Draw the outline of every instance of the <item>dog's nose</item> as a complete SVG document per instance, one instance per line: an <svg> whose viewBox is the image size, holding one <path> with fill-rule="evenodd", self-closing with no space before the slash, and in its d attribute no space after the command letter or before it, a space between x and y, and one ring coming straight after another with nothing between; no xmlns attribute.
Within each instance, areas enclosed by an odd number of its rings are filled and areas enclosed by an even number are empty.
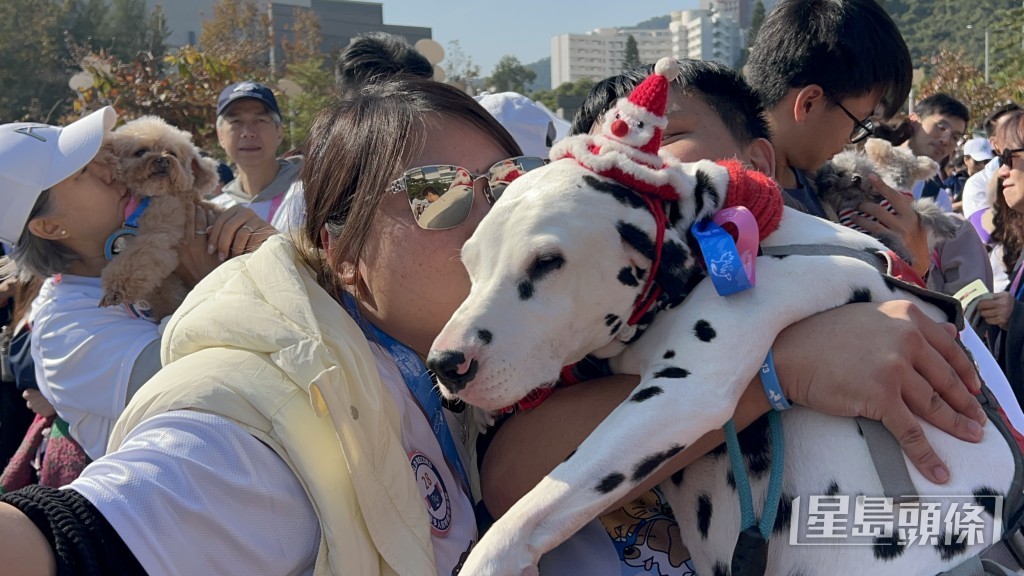
<svg viewBox="0 0 1024 576"><path fill-rule="evenodd" d="M451 350L443 350L441 351L431 351L427 358L426 365L434 374L440 383L450 392L454 394L464 389L468 383L472 381L477 371L478 365L475 359L468 361L461 351Z"/></svg>
<svg viewBox="0 0 1024 576"><path fill-rule="evenodd" d="M161 156L154 159L154 163L156 167L163 168L167 168L169 165L169 160L165 157Z"/></svg>

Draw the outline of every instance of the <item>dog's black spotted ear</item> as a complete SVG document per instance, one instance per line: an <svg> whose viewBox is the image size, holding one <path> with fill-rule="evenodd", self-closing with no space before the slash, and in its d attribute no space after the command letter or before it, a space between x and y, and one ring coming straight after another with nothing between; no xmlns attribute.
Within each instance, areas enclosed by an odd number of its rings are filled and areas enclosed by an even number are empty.
<svg viewBox="0 0 1024 576"><path fill-rule="evenodd" d="M196 156L193 156L191 166L194 177L194 188L200 196L204 196L213 192L218 182L218 176L216 168L216 163L213 159Z"/></svg>

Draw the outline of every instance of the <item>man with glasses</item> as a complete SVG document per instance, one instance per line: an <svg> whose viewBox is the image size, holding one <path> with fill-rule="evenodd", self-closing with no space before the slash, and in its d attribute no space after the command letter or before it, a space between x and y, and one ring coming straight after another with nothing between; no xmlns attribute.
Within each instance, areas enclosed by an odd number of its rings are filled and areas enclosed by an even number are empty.
<svg viewBox="0 0 1024 576"><path fill-rule="evenodd" d="M938 93L921 100L910 117L913 127L913 134L903 146L909 148L916 156L927 156L941 165L947 161L964 135L969 119L969 111L963 103L946 94ZM948 212L953 211L950 191L944 185L941 173L937 172L933 178L917 182L912 189L915 198L933 198L939 206Z"/></svg>

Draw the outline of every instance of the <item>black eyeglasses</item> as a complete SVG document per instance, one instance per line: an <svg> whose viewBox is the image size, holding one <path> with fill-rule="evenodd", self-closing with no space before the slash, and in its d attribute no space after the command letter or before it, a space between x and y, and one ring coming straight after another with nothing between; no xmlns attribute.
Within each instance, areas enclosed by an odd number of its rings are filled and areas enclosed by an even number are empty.
<svg viewBox="0 0 1024 576"><path fill-rule="evenodd" d="M1001 165L1009 167L1007 168L1012 168L1012 161L1015 155L1019 153L1024 152L1024 148L1020 148L1016 149L1005 149L1000 152L997 156Z"/></svg>
<svg viewBox="0 0 1024 576"><path fill-rule="evenodd" d="M869 117L862 121L855 116L840 103L836 100L836 105L855 123L851 133L850 138L850 143L857 143L873 135L873 122Z"/></svg>

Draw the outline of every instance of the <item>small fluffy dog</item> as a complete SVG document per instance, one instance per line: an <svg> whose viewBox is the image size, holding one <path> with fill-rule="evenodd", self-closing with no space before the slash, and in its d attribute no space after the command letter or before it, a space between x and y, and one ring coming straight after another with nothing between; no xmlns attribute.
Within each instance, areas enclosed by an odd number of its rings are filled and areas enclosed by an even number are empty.
<svg viewBox="0 0 1024 576"><path fill-rule="evenodd" d="M815 183L824 208L829 218L863 232L852 223L852 215L857 213L857 206L865 201L879 204L889 209L888 203L871 185L867 178L868 173L875 172L891 187L908 194L915 181L931 177L937 173L938 167L934 161L924 156L916 156L908 149L894 146L886 140L871 138L866 141L863 151L847 150L837 155L816 174ZM938 242L955 236L957 226L951 216L947 214L931 199L920 199L912 203L928 233L929 247L933 248ZM880 240L903 259L912 263L912 256L900 240L893 235L883 235Z"/></svg>
<svg viewBox="0 0 1024 576"><path fill-rule="evenodd" d="M170 125L158 117L146 116L127 123L110 134L104 145L105 158L116 167L120 178L140 202L149 202L139 218L134 236L125 242L123 248L104 269L102 276L104 291L100 306L130 304L144 310L148 307L154 320L173 312L189 291L183 281L173 273L179 264L178 249L185 240L185 224L188 215L205 195L213 191L217 182L216 165L211 159L201 157L189 134Z"/></svg>

